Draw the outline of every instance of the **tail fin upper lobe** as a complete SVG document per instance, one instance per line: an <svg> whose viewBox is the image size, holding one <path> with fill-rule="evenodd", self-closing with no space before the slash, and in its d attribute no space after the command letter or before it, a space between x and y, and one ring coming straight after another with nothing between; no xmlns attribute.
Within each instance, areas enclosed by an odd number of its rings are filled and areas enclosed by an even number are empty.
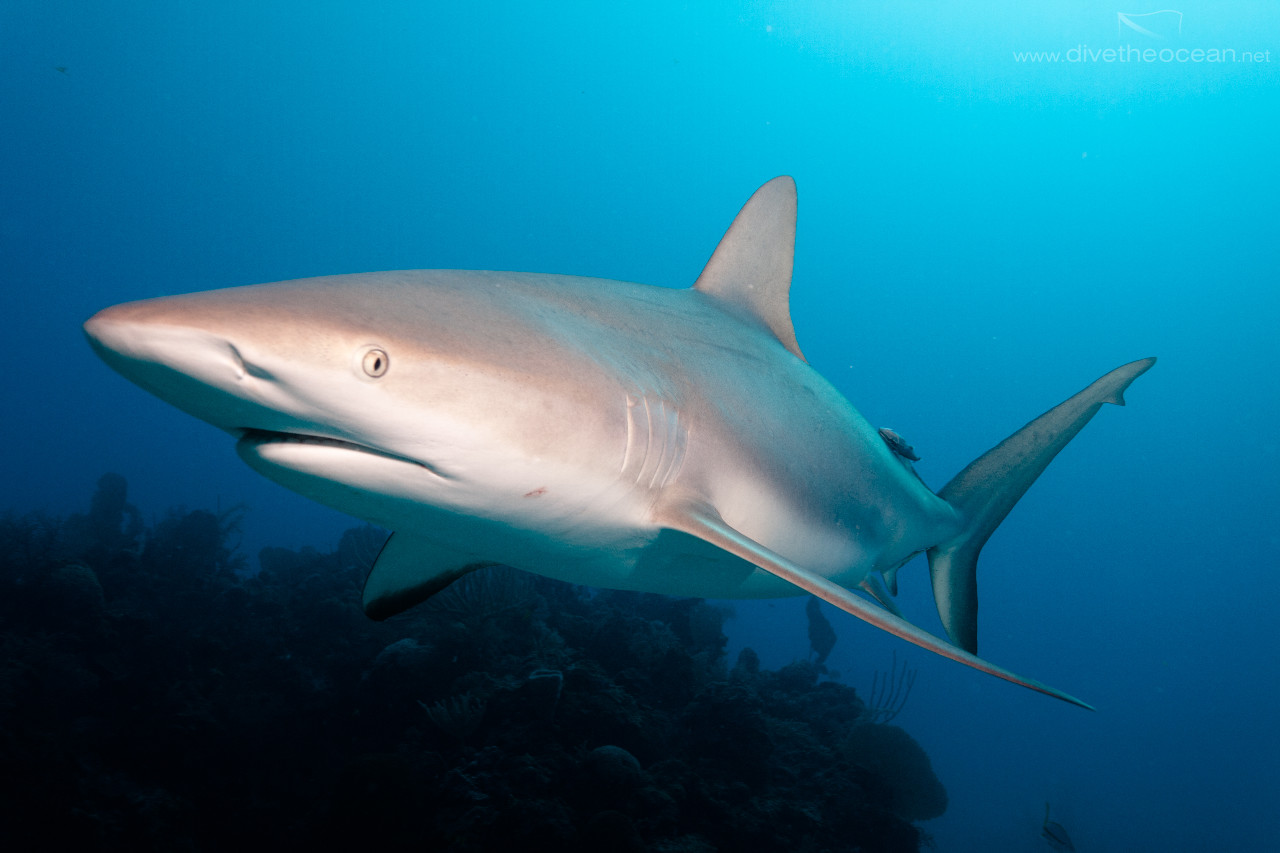
<svg viewBox="0 0 1280 853"><path fill-rule="evenodd" d="M930 548L927 553L936 606L951 643L973 654L977 653L977 596L976 569L979 552L998 525L1050 462L1098 411L1104 402L1124 406L1123 391L1155 363L1156 358L1147 358L1116 368L1070 398L1035 419L970 464L937 494L957 510L965 523L959 536Z"/></svg>

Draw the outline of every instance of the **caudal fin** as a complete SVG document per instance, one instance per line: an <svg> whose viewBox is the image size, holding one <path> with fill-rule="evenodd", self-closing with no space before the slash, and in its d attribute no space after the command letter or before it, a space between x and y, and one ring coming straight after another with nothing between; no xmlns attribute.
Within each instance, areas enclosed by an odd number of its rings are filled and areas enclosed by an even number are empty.
<svg viewBox="0 0 1280 853"><path fill-rule="evenodd" d="M1123 393L1134 380L1155 364L1156 358L1146 358L1114 369L1074 396L1035 419L970 464L937 494L957 510L964 522L961 534L928 550L927 554L936 606L951 643L973 654L977 653L977 598L976 567L980 550L1003 519L1050 462L1088 422L1105 402L1124 406Z"/></svg>

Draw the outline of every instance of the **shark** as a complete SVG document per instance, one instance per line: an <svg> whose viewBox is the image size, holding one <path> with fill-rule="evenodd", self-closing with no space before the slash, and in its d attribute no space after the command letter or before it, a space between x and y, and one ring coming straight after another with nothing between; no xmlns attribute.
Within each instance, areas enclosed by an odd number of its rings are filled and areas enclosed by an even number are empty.
<svg viewBox="0 0 1280 853"><path fill-rule="evenodd" d="M299 494L392 531L369 571L361 602L368 616L380 621L417 605L469 573L501 565L590 586L726 599L811 594L906 641L980 671L1086 708L1087 702L977 657L977 560L984 543L1031 484L1104 404L1124 405L1124 390L1156 360L1140 359L1111 371L996 445L935 492L916 474L913 449L894 432L874 428L803 356L789 312L797 209L795 181L783 175L761 186L740 210L692 287L667 287L568 275L466 270L416 270L337 275L160 297L110 306L83 323L89 343L109 366L145 390L233 436L238 456L257 472ZM945 639L906 621L895 602L898 569L924 553Z"/></svg>

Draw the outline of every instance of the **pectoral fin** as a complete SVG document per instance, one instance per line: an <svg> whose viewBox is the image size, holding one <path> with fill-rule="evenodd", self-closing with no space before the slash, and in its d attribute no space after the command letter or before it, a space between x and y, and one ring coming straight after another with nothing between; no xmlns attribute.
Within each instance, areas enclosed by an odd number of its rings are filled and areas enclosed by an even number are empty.
<svg viewBox="0 0 1280 853"><path fill-rule="evenodd" d="M727 524L713 507L695 500L671 505L659 511L659 522L665 526L702 539L771 573L863 620L918 646L983 672L1090 710L1092 706L1070 695L1031 679L1024 678L975 656L917 627L819 575L794 564L749 538Z"/></svg>
<svg viewBox="0 0 1280 853"><path fill-rule="evenodd" d="M497 564L490 561L477 560L474 555L461 552L424 539L393 533L384 544L366 580L362 602L365 613L372 619L381 621L424 601L471 571Z"/></svg>

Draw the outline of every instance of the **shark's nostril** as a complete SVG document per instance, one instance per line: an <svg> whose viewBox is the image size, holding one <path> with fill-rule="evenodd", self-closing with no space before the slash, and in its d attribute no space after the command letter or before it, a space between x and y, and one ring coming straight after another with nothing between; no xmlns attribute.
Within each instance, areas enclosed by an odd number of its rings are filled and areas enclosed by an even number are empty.
<svg viewBox="0 0 1280 853"><path fill-rule="evenodd" d="M276 378L272 372L258 365L246 358L234 344L229 343L225 344L231 357L237 380L243 380L247 375L258 379L271 380Z"/></svg>
<svg viewBox="0 0 1280 853"><path fill-rule="evenodd" d="M228 343L227 348L232 360L233 368L235 372L235 378L242 381L248 371L245 362L238 349L232 344Z"/></svg>

